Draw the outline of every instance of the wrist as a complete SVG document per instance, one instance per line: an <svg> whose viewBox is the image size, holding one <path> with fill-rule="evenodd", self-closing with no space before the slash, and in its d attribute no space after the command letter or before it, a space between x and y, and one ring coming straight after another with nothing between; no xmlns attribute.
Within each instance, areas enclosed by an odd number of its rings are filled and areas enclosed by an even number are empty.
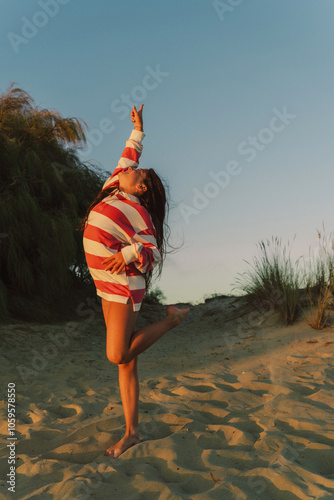
<svg viewBox="0 0 334 500"><path fill-rule="evenodd" d="M133 128L136 130L143 131L143 128L138 126Z"/></svg>

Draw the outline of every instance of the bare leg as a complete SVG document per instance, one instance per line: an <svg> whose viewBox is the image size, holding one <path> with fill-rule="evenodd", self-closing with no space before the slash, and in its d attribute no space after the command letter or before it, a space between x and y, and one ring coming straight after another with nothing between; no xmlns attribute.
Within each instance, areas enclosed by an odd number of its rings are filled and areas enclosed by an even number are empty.
<svg viewBox="0 0 334 500"><path fill-rule="evenodd" d="M138 330L134 331L137 313L133 312L131 304L120 304L102 300L103 311L107 328L107 356L110 361L118 364L119 370L119 383L126 423L126 431L124 436L119 442L107 449L105 454L117 458L128 448L141 441L138 434L138 408L139 386L137 368L137 355L149 347L167 332L179 324L188 312L190 308L180 309L170 305L167 309L167 317L162 320Z"/></svg>
<svg viewBox="0 0 334 500"><path fill-rule="evenodd" d="M136 357L128 363L120 364L118 365L119 371L119 383L122 401L126 424L126 431L124 437L117 443L106 450L105 455L109 456L110 455L115 459L119 457L125 450L141 441L138 432L138 410L139 388L139 384L137 366L138 358Z"/></svg>
<svg viewBox="0 0 334 500"><path fill-rule="evenodd" d="M184 318L189 311L189 308L184 309L180 309L170 305L167 309L167 317L157 322L139 329L132 334L128 351L128 359L132 360L132 359L140 354L153 344L166 333L177 326Z"/></svg>
<svg viewBox="0 0 334 500"><path fill-rule="evenodd" d="M180 324L189 311L189 308L181 309L174 306L167 307L167 315L164 319L135 331L135 325L138 312L133 312L131 304L127 304L105 301L102 298L102 304L107 330L107 356L110 361L116 364L127 364L153 344L167 332Z"/></svg>

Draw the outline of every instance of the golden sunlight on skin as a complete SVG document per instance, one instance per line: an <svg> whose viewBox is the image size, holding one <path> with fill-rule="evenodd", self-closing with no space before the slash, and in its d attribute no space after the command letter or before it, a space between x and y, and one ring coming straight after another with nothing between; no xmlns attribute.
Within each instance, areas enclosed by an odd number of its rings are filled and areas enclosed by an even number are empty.
<svg viewBox="0 0 334 500"><path fill-rule="evenodd" d="M132 336L129 351L131 359L127 362L118 364L120 389L127 428L125 435L119 442L113 445L106 450L105 455L117 458L129 448L141 441L138 431L138 408L139 386L137 368L137 358L140 353L144 351L170 330L181 324L189 311L189 307L183 309L173 306L167 306L167 317L153 324L149 325L134 332ZM125 309L123 304L119 305L109 304L105 300L103 304L107 327L110 317L114 328L115 326L115 319L120 317ZM115 336L117 330L113 329L111 334L107 329L107 335ZM108 348L108 339L107 341L107 350Z"/></svg>
<svg viewBox="0 0 334 500"><path fill-rule="evenodd" d="M119 186L121 191L128 192L126 193L137 195L144 191L145 179L146 175L145 173L146 169L134 169L130 166L128 169L118 174L120 183Z"/></svg>

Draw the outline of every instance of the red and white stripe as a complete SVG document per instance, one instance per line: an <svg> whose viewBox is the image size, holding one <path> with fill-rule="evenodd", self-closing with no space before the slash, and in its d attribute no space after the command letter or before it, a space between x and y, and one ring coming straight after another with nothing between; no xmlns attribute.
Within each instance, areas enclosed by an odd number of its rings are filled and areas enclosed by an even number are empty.
<svg viewBox="0 0 334 500"><path fill-rule="evenodd" d="M91 210L84 233L83 242L87 265L94 281L98 295L106 300L127 303L129 297L133 300L133 311L139 311L145 292L145 280L143 274L152 269L160 262L162 257L156 243L156 231L149 213L140 203L140 199L133 195L117 189L114 194L105 198ZM113 173L107 180L102 189L119 186L118 173L130 167L134 168L138 166L142 150L141 140L146 136L143 132L133 130L117 166ZM111 255L121 251L127 266L118 275L105 270L106 265L102 265L102 261Z"/></svg>

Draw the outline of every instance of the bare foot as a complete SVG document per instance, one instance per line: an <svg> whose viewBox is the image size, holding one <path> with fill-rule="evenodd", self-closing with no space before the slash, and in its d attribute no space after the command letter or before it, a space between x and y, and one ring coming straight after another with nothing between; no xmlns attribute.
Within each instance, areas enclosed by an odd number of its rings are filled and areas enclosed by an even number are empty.
<svg viewBox="0 0 334 500"><path fill-rule="evenodd" d="M113 456L111 457L115 459L117 458L124 452L129 448L138 443L142 441L143 440L136 435L127 436L125 435L120 441L106 450L105 455L108 456Z"/></svg>
<svg viewBox="0 0 334 500"><path fill-rule="evenodd" d="M174 306L168 306L167 309L167 318L169 318L173 323L174 327L180 324L183 320L190 309L189 307L182 309L178 308Z"/></svg>

